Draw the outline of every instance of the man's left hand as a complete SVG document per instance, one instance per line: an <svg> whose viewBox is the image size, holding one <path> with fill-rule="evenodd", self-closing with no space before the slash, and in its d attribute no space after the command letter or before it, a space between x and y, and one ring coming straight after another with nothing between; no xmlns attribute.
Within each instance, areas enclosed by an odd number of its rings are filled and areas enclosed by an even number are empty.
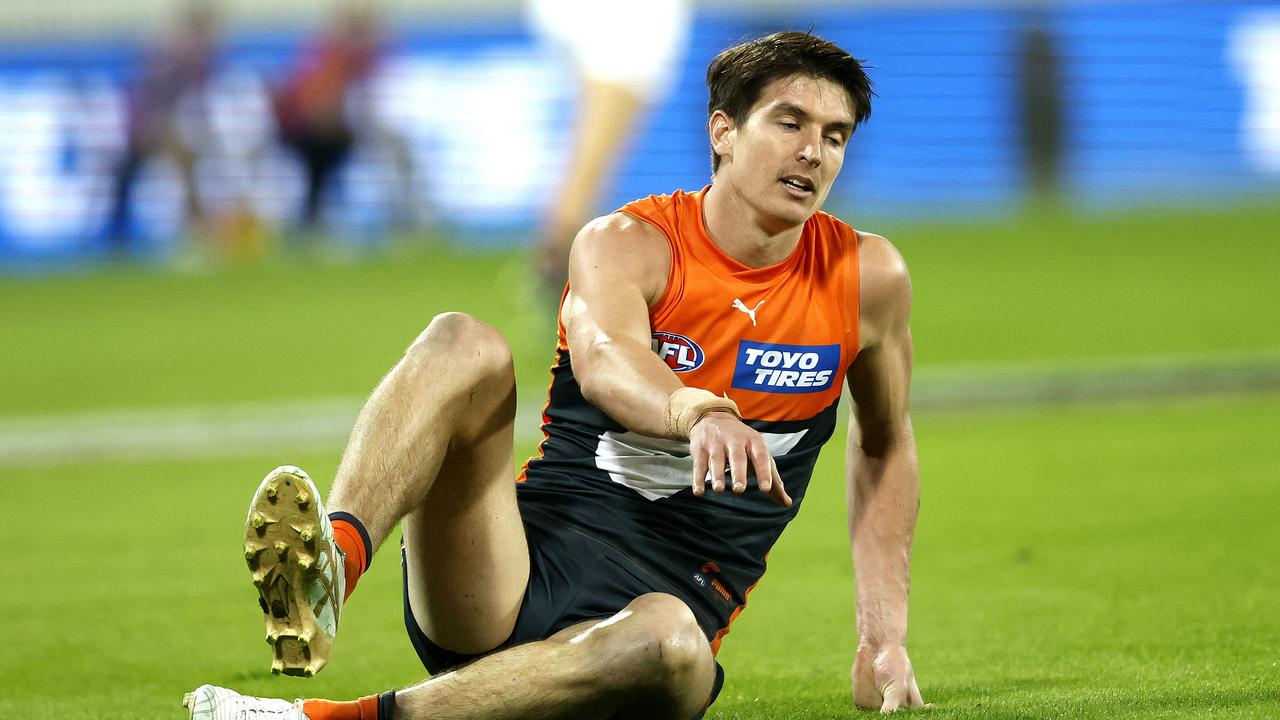
<svg viewBox="0 0 1280 720"><path fill-rule="evenodd" d="M875 710L886 713L905 708L933 707L924 703L905 646L895 646L882 649L859 647L852 670L852 685L853 699L858 709Z"/></svg>

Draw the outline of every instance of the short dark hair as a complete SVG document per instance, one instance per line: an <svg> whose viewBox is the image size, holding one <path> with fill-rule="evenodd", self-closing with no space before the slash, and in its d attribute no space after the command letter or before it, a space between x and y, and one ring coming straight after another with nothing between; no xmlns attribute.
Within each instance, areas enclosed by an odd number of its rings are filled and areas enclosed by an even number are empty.
<svg viewBox="0 0 1280 720"><path fill-rule="evenodd" d="M743 122L767 85L782 78L797 75L828 79L845 89L853 106L855 128L869 116L871 111L872 84L859 61L835 44L812 34L795 31L785 31L748 41L722 51L709 65L706 80L709 91L708 116L720 109L738 123ZM718 169L720 158L712 151L713 174Z"/></svg>

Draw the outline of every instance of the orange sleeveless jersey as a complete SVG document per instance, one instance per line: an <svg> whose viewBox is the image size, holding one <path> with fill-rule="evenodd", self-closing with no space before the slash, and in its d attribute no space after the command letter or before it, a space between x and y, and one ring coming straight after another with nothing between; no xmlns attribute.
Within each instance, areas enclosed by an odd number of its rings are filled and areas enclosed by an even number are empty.
<svg viewBox="0 0 1280 720"><path fill-rule="evenodd" d="M632 556L687 602L709 632L714 648L765 569L765 556L801 504L820 449L833 432L844 377L858 350L858 267L856 230L829 215L818 212L805 223L799 245L786 260L766 268L749 268L728 257L712 242L703 224L701 192L653 196L626 205L620 210L654 226L667 237L672 255L667 289L650 312L653 349L685 384L728 396L736 402L746 422L762 434L794 504L782 509L754 488L743 494L709 492L699 499L690 492L692 464L687 443L633 433L581 397L562 324L543 425L544 440L521 474L521 501L540 502L562 522L579 528Z"/></svg>
<svg viewBox="0 0 1280 720"><path fill-rule="evenodd" d="M795 420L812 417L839 398L844 374L857 351L858 313L857 237L854 229L825 213L816 213L805 225L798 247L784 262L764 268L747 268L722 252L705 231L702 212L703 191L692 194L678 192L670 196L654 196L625 205L621 210L661 229L671 246L672 264L667 290L650 313L655 349L685 384L729 395L747 418L762 420Z"/></svg>

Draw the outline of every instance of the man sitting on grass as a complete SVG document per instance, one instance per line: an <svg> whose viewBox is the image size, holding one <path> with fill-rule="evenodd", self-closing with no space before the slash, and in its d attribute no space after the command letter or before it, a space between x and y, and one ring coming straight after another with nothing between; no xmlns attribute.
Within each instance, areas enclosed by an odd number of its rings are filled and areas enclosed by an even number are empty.
<svg viewBox="0 0 1280 720"><path fill-rule="evenodd" d="M850 533L857 576L857 646L852 679L855 705L888 711L923 705L905 646L910 554L919 497L915 442L907 407L912 351L908 320L911 287L901 255L882 237L858 231L819 210L839 172L851 134L870 112L871 86L858 61L829 41L784 31L721 52L708 69L712 182L700 191L641 199L583 227L573 246L539 454L511 481L515 386L510 351L498 332L463 314L437 316L372 394L357 420L324 511L313 482L298 468L282 467L267 476L251 503L244 550L261 597L277 673L312 675L328 662L343 603L396 523L402 522L405 614L410 639L433 678L404 689L346 702L255 699L206 684L186 698L193 718L309 718L315 720L399 718L699 718L719 692L724 677L714 655L765 568L765 556L800 506L820 448L834 431L843 378L854 401L847 446Z"/></svg>

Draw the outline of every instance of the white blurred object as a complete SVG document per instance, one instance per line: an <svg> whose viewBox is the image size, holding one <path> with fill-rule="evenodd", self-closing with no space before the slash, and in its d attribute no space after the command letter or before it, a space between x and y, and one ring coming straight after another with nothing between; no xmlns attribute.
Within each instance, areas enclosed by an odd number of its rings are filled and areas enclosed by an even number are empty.
<svg viewBox="0 0 1280 720"><path fill-rule="evenodd" d="M1267 172L1280 173L1280 10L1262 10L1244 13L1238 19L1232 29L1228 45L1228 53L1241 74L1245 84L1245 102L1241 126L1241 143L1248 158L1256 167Z"/></svg>
<svg viewBox="0 0 1280 720"><path fill-rule="evenodd" d="M687 43L691 12L686 0L650 0L646 2L603 2L599 0L528 0L529 22L539 34L561 48L569 55L579 72L589 79L624 87L646 104L665 91Z"/></svg>

